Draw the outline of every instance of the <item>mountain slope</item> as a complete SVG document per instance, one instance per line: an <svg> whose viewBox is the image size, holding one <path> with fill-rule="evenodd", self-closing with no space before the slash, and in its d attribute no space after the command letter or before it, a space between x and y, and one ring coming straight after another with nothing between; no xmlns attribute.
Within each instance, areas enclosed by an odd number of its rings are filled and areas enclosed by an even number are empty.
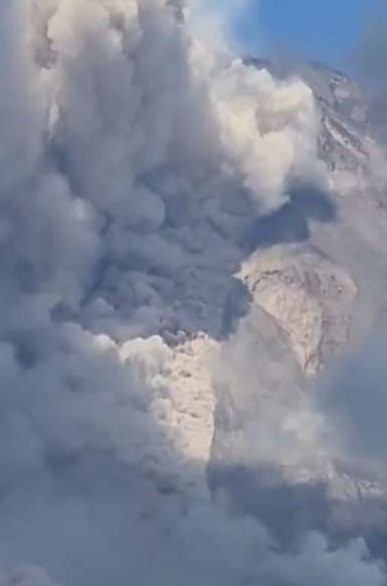
<svg viewBox="0 0 387 586"><path fill-rule="evenodd" d="M322 527L335 533L353 530L367 533L374 524L383 532L386 519L386 470L349 469L345 459L321 449L319 421L314 420L308 397L313 389L313 377L342 354L355 348L377 328L382 328L386 317L387 263L387 168L384 149L372 136L372 130L367 124L367 104L357 87L345 76L324 66L314 64L302 67L301 74L313 90L321 114L320 155L329 173L329 192L297 194L296 189L288 206L261 223L267 236L242 266L240 277L246 285L259 312L250 318L250 336L238 332L226 346L218 375L220 380L217 396L217 422L213 446L213 461L210 478L216 490L227 490L241 509L269 518L279 534L302 528ZM280 358L274 359L275 344L282 344ZM278 500L287 502L286 511L277 511ZM285 516L290 520L285 529L277 525ZM285 363L290 360L297 362L290 370ZM274 327L278 334L266 337Z"/></svg>

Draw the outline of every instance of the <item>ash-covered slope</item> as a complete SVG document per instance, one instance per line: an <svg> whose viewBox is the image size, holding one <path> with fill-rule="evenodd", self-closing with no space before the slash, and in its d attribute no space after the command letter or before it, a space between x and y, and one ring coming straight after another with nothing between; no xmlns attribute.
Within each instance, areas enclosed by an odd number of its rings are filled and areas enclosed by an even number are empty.
<svg viewBox="0 0 387 586"><path fill-rule="evenodd" d="M323 191L295 187L288 205L257 224L256 249L243 263L239 274L252 296L255 312L225 346L218 368L217 412L211 478L214 487L229 491L240 509L271 520L279 535L288 537L302 528L322 527L335 533L384 531L386 516L386 471L384 463L376 469L348 458L336 448L332 449L338 429L321 432L325 424L311 405L308 396L315 400L315 377L327 367L332 367L339 356L356 348L378 328L383 330L386 316L387 264L387 169L384 146L375 140L372 127L368 122L368 105L357 86L345 75L320 64L304 65L299 72L312 89L321 115L319 153L328 171L330 189ZM347 400L354 385L350 379L340 379L340 385L346 385ZM270 63L252 60L255 67L271 67ZM321 433L331 436L326 445L321 440ZM366 383L361 392L373 396ZM345 392L340 390L345 412ZM282 522L284 516L289 520L285 527Z"/></svg>

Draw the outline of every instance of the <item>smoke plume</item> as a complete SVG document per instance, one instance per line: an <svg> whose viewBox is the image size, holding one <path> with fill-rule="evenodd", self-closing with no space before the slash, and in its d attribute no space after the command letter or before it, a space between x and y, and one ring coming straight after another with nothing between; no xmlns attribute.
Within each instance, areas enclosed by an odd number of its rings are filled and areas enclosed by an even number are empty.
<svg viewBox="0 0 387 586"><path fill-rule="evenodd" d="M215 50L193 35L185 8L178 2L158 0L2 0L0 11L1 72L0 105L0 277L0 533L1 585L42 586L82 586L178 584L234 584L376 586L386 583L382 567L370 557L363 542L356 541L335 552L323 536L311 534L292 552L280 552L261 523L236 515L211 501L206 486L196 480L195 469L203 463L191 461L179 446L175 424L179 414L171 390L171 361L175 345L188 334L206 333L219 340L225 331L224 308L239 287L234 275L246 251L245 238L257 218L281 208L294 181L319 182L325 181L317 155L318 118L310 89L299 80L275 81L268 72L248 67L228 50Z"/></svg>

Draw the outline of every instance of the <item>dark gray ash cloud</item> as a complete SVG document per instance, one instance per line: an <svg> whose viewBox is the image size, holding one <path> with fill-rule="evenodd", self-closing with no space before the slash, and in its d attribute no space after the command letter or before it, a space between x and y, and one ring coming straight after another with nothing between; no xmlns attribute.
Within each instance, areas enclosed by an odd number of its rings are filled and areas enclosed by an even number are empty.
<svg viewBox="0 0 387 586"><path fill-rule="evenodd" d="M311 534L293 552L280 552L264 526L213 503L203 487L195 487L195 463L178 450L174 429L164 423L174 415L168 367L172 346L181 335L206 331L216 339L224 329L224 305L235 292L234 274L243 256L243 234L256 219L280 208L287 200L288 186L296 179L320 183L324 179L316 154L318 119L310 90L301 81L277 82L265 71L256 71L224 51L219 54L193 38L188 20L167 0L3 0L0 9L0 57L2 76L0 91L0 531L1 585L40 586L102 586L171 584L298 586L381 586L386 582L383 568L370 557L361 539L335 551L323 536Z"/></svg>

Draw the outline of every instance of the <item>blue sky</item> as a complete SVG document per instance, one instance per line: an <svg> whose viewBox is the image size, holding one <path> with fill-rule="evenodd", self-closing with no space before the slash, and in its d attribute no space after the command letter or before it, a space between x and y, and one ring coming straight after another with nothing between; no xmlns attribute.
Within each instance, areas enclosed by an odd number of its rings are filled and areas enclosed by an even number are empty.
<svg viewBox="0 0 387 586"><path fill-rule="evenodd" d="M250 0L249 8L247 12L238 24L238 32L240 43L250 51L261 53L267 50L291 51L295 57L300 56L327 61L333 64L343 64L363 31L365 25L383 4L384 0Z"/></svg>

